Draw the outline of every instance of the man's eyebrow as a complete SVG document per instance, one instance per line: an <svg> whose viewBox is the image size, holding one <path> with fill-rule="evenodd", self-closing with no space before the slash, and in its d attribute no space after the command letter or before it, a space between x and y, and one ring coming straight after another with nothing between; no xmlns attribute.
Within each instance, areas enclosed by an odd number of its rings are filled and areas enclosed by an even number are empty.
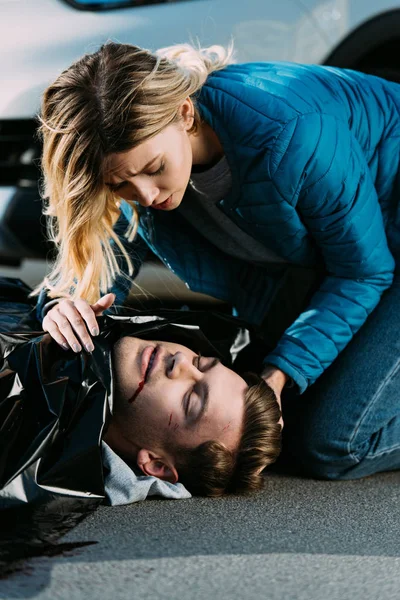
<svg viewBox="0 0 400 600"><path fill-rule="evenodd" d="M207 371L214 367L221 362L216 356L207 366L205 369L205 371Z"/></svg>
<svg viewBox="0 0 400 600"><path fill-rule="evenodd" d="M202 418L208 407L209 401L209 395L210 391L209 384L203 381L199 383L194 387L200 388L201 392L202 401L202 405L198 414L195 419L191 421L191 425L196 424ZM219 358L214 357L207 365L203 371L207 371L215 366L221 362ZM189 400L185 402L186 395L184 395L181 403L183 409L187 417L188 404Z"/></svg>
<svg viewBox="0 0 400 600"><path fill-rule="evenodd" d="M135 173L132 171L128 171L128 175L133 177L137 175L142 172L154 163L160 156L160 154L158 154L145 165L140 172L136 173ZM109 182L106 182L105 185L110 186L108 187L115 185L119 185L123 183L126 183L126 181L120 181L122 182L118 182L118 184L113 184Z"/></svg>
<svg viewBox="0 0 400 600"><path fill-rule="evenodd" d="M202 405L200 410L193 423L194 424L198 423L204 415L207 409L209 404L209 400L210 388L208 383L204 381L205 382L201 382L202 396ZM216 356L207 366L204 371L208 371L221 362Z"/></svg>

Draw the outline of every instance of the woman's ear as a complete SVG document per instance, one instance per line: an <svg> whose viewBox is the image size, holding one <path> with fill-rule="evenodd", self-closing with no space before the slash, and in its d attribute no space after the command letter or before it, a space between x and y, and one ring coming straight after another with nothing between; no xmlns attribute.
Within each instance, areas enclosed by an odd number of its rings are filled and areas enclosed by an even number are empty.
<svg viewBox="0 0 400 600"><path fill-rule="evenodd" d="M185 130L189 131L193 127L194 121L194 106L192 101L189 96L182 104L179 110L181 119Z"/></svg>
<svg viewBox="0 0 400 600"><path fill-rule="evenodd" d="M137 455L137 464L145 475L153 476L172 483L177 483L178 479L178 474L172 460L168 457L162 456L158 453L153 452L150 450L140 449Z"/></svg>

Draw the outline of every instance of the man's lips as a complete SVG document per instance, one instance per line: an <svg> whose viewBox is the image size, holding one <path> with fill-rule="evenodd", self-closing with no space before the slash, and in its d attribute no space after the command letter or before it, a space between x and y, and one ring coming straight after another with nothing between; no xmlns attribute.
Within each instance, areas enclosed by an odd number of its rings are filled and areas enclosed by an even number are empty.
<svg viewBox="0 0 400 600"><path fill-rule="evenodd" d="M141 364L141 372L142 380L147 380L158 364L160 355L159 348L152 346L147 346L142 353ZM153 361L149 371L146 377L146 373L149 365L150 360L153 355L154 354Z"/></svg>
<svg viewBox="0 0 400 600"><path fill-rule="evenodd" d="M141 367L141 380L138 385L138 387L132 397L128 401L129 403L133 403L142 390L150 375L158 365L159 361L161 360L160 356L161 352L159 347L147 346L143 351L141 355L141 359L140 363ZM147 371L151 358L154 353L152 364L148 372Z"/></svg>
<svg viewBox="0 0 400 600"><path fill-rule="evenodd" d="M172 203L172 195L173 197L172 193L164 202L157 204L152 204L151 207L158 210L164 210L168 208Z"/></svg>

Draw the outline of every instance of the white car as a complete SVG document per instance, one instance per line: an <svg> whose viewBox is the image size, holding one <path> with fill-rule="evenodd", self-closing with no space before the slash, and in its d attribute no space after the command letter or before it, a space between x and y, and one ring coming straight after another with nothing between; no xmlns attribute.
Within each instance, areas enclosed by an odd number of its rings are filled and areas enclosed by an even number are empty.
<svg viewBox="0 0 400 600"><path fill-rule="evenodd" d="M25 258L44 258L48 250L43 234L43 222L38 188L40 145L35 136L36 118L43 90L65 68L84 53L93 51L108 39L135 44L152 49L180 42L198 40L202 45L227 44L233 37L238 61L277 60L326 64L379 73L386 77L400 80L400 2L391 0L245 0L98 0L0 0L0 58L1 70L0 115L0 273L6 274L5 265L19 265ZM161 280L156 281L156 291L160 293Z"/></svg>

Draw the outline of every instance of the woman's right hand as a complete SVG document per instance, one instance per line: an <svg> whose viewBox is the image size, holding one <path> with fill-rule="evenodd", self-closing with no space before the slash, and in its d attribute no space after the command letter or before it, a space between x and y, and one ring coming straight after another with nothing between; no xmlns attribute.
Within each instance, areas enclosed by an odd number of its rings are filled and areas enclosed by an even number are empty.
<svg viewBox="0 0 400 600"><path fill-rule="evenodd" d="M48 332L51 336L63 349L67 350L71 349L75 352L80 352L83 344L87 352L92 352L94 349L93 343L89 331L93 337L99 335L99 330L96 317L101 316L103 312L113 304L116 296L112 293L108 293L102 297L94 304L90 305L86 300L79 298L74 301L67 299L62 299L52 308L48 312L44 318L42 324L43 330Z"/></svg>

